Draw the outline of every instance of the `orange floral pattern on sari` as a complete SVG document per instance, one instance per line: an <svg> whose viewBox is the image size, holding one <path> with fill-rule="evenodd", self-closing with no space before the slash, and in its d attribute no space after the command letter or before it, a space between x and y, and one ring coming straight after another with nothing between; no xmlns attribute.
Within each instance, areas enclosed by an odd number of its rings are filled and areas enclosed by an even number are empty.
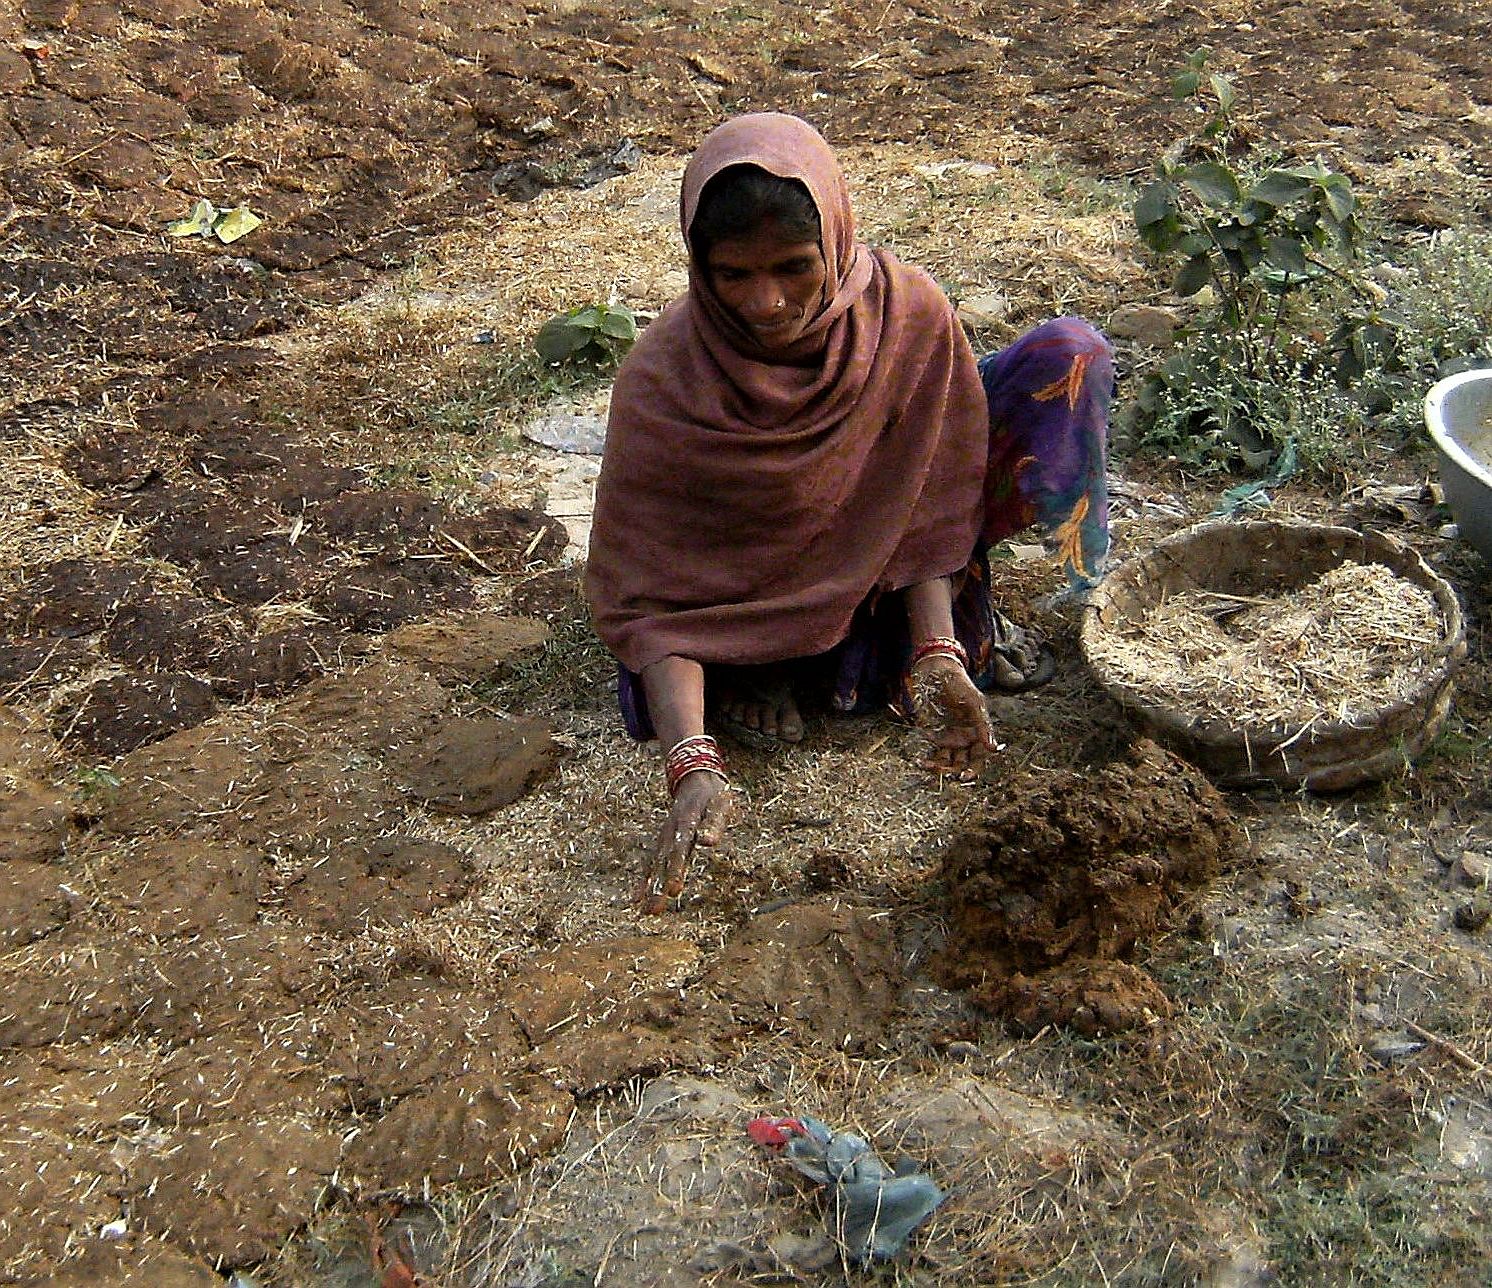
<svg viewBox="0 0 1492 1288"><path fill-rule="evenodd" d="M1078 498L1070 516L1057 527L1052 535L1052 540L1059 558L1073 568L1079 577L1087 580L1093 578L1093 571L1089 568L1084 553L1084 535L1083 524L1089 513L1090 501L1086 494Z"/></svg>
<svg viewBox="0 0 1492 1288"><path fill-rule="evenodd" d="M981 360L980 367L991 412L991 453L986 485L985 539L991 546L1035 523L1061 558L1070 584L1090 586L1102 573L1108 548L1105 446L1108 407L1113 387L1112 355L1102 334L1079 319L1063 318L1041 325L1005 350Z"/></svg>
<svg viewBox="0 0 1492 1288"><path fill-rule="evenodd" d="M1083 391L1083 383L1089 367L1095 355L1087 350L1074 353L1067 373L1032 394L1033 399L1044 402L1065 396L1069 410L1075 410Z"/></svg>

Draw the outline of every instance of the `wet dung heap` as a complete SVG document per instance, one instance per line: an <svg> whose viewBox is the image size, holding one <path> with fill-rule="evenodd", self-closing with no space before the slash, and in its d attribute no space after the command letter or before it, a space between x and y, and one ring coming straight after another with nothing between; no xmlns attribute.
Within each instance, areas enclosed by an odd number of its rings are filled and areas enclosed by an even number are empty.
<svg viewBox="0 0 1492 1288"><path fill-rule="evenodd" d="M1139 942L1167 927L1184 895L1242 856L1241 840L1225 800L1198 772L1152 743L1140 742L1123 760L1092 770L1062 771L1008 781L984 821L951 844L943 868L951 940L938 968L946 984L969 989L974 1001L1027 1030L1061 1022L1090 1033L1121 1031L1165 1013L1169 1004L1152 980L1126 960Z"/></svg>

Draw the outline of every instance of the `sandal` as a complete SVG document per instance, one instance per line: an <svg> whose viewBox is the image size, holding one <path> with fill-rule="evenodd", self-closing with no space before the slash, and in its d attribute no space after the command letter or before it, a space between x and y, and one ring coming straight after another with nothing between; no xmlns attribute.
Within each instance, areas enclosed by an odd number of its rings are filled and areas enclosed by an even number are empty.
<svg viewBox="0 0 1492 1288"><path fill-rule="evenodd" d="M997 610L993 610L993 636L990 643L991 658L982 688L1008 694L1023 693L1044 685L1054 677L1056 669L1055 655L1049 644L1031 628L1023 628Z"/></svg>

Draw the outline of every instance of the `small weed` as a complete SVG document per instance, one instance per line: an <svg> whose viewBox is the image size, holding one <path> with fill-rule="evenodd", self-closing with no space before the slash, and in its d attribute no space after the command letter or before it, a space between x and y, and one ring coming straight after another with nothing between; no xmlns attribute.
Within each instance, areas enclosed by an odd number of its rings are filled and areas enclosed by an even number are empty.
<svg viewBox="0 0 1492 1288"><path fill-rule="evenodd" d="M560 395L579 392L599 381L600 377L594 374L552 365L545 362L530 346L521 349L501 351L495 357L487 376L488 388L494 401L511 408L512 404L533 406Z"/></svg>
<svg viewBox="0 0 1492 1288"><path fill-rule="evenodd" d="M1406 440L1422 432L1422 401L1426 388L1436 379L1463 369L1492 364L1492 232L1480 229L1447 230L1378 264L1370 274L1385 295L1385 308L1399 318L1394 365L1367 369L1363 384L1366 402L1382 411L1382 421Z"/></svg>
<svg viewBox="0 0 1492 1288"><path fill-rule="evenodd" d="M1468 1282L1457 1277L1487 1252L1484 1239L1475 1231L1476 1214L1448 1205L1434 1177L1414 1169L1406 1173L1368 1175L1346 1183L1291 1179L1271 1189L1270 1197L1275 1234L1276 1269L1282 1283L1380 1284L1386 1288L1415 1288L1426 1283Z"/></svg>
<svg viewBox="0 0 1492 1288"><path fill-rule="evenodd" d="M461 498L470 496L481 467L478 457L464 451L459 453L445 453L421 455L409 454L365 467L366 477L372 485L384 488L412 488L425 490L442 497Z"/></svg>
<svg viewBox="0 0 1492 1288"><path fill-rule="evenodd" d="M593 710L613 704L612 690L617 662L596 636L584 606L578 605L574 614L553 621L554 635L536 656L513 663L498 680L473 686L472 695L479 701L502 710Z"/></svg>
<svg viewBox="0 0 1492 1288"><path fill-rule="evenodd" d="M1312 470L1321 470L1335 459L1344 440L1361 436L1368 424L1368 413L1321 365L1290 351L1254 354L1253 371L1238 360L1236 336L1202 329L1186 338L1185 347L1170 355L1140 385L1126 409L1124 423L1135 445L1195 467L1219 468L1239 464L1258 472L1293 460Z"/></svg>
<svg viewBox="0 0 1492 1288"><path fill-rule="evenodd" d="M476 393L455 397L431 406L423 414L423 424L433 431L449 433L468 434L478 433L483 429L493 410L492 400Z"/></svg>
<svg viewBox="0 0 1492 1288"><path fill-rule="evenodd" d="M85 800L95 800L115 791L123 785L123 779L104 766L92 766L79 770L76 777L79 795Z"/></svg>
<svg viewBox="0 0 1492 1288"><path fill-rule="evenodd" d="M1453 709L1445 724L1421 757L1419 763L1422 773L1440 761L1459 762L1471 767L1485 764L1492 751L1492 735L1465 720Z"/></svg>
<svg viewBox="0 0 1492 1288"><path fill-rule="evenodd" d="M574 308L547 321L534 339L534 349L548 366L589 374L605 373L615 369L635 341L638 333L635 315L624 306L615 304L594 304Z"/></svg>
<svg viewBox="0 0 1492 1288"><path fill-rule="evenodd" d="M1101 179L1070 169L1053 156L1028 162L1023 168L1041 196L1060 206L1065 214L1075 217L1086 217L1122 209L1132 203L1134 196L1132 184ZM972 198L980 205L1002 210L1021 197L1013 191L1009 179L995 178L985 182ZM935 200L942 195L934 183L928 182L929 193Z"/></svg>
<svg viewBox="0 0 1492 1288"><path fill-rule="evenodd" d="M1133 201L1134 195L1130 184L1111 182L1075 172L1056 164L1037 166L1034 176L1039 192L1048 199L1060 205L1068 215L1083 217L1106 213L1124 207Z"/></svg>
<svg viewBox="0 0 1492 1288"><path fill-rule="evenodd" d="M637 338L636 316L622 305L585 305L550 319L540 330L531 346L499 350L493 358L480 390L482 403L509 413L533 408L558 397L583 393L608 379Z"/></svg>

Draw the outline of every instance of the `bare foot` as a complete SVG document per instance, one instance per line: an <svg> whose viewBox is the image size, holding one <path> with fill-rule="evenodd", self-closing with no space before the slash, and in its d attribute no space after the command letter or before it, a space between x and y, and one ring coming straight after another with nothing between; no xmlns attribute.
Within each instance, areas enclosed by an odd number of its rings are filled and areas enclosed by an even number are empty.
<svg viewBox="0 0 1492 1288"><path fill-rule="evenodd" d="M995 611L991 658L994 686L1004 693L1018 693L1037 687L1051 679L1055 669L1055 660L1050 648L1035 632L1023 628L1000 612Z"/></svg>
<svg viewBox="0 0 1492 1288"><path fill-rule="evenodd" d="M923 762L924 767L939 773L969 775L981 768L995 747L994 733L984 698L959 661L945 656L933 655L923 659L912 672L911 683L915 724L932 748Z"/></svg>
<svg viewBox="0 0 1492 1288"><path fill-rule="evenodd" d="M778 743L798 743L804 737L804 723L787 679L780 669L771 667L750 668L738 667L729 669L719 680L719 696L713 704L715 718L727 734L749 745L768 746Z"/></svg>

